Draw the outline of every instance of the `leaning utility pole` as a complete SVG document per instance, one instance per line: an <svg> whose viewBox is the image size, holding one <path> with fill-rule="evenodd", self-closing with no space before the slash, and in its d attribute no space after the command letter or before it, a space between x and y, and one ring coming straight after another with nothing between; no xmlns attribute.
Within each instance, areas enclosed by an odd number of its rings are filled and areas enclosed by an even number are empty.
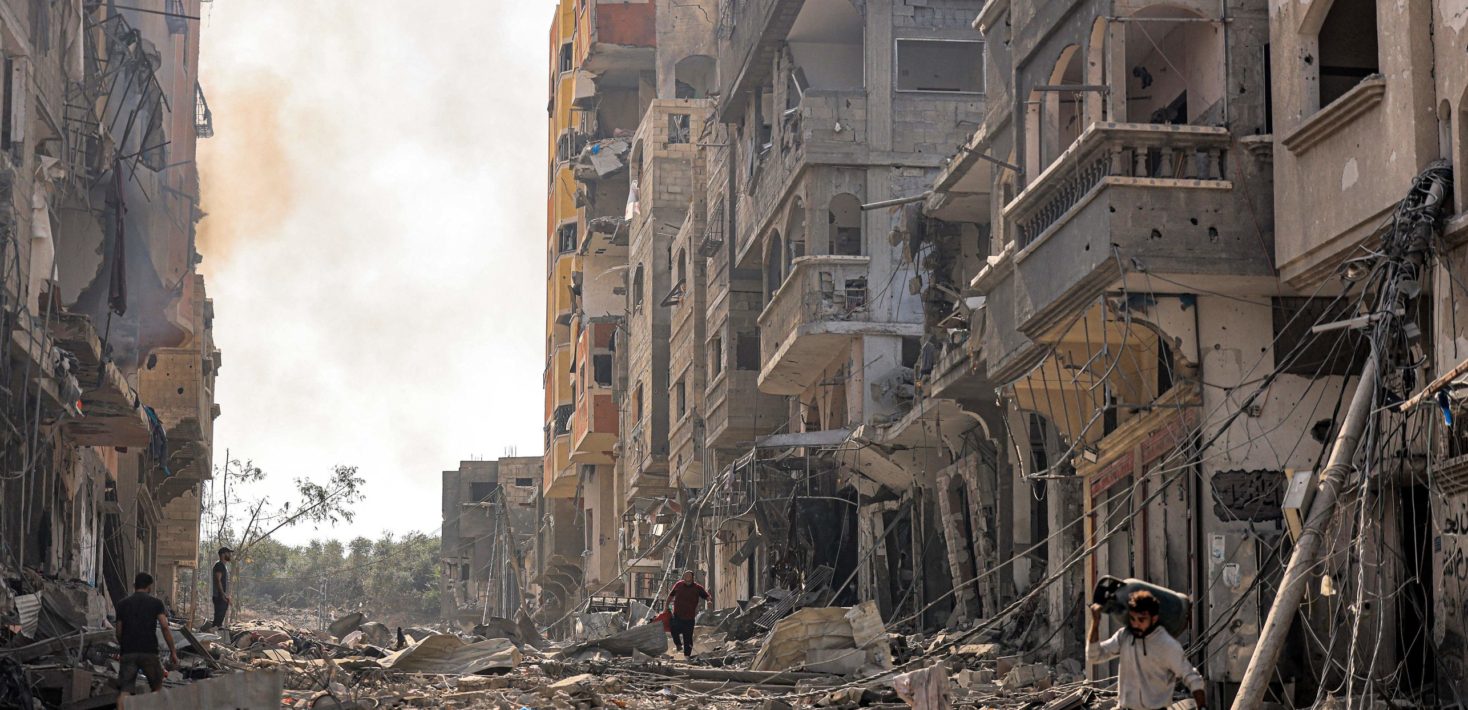
<svg viewBox="0 0 1468 710"><path fill-rule="evenodd" d="M1369 357L1363 367L1346 418L1332 446L1330 458L1274 600L1232 706L1233 710L1252 710L1260 706L1317 559L1324 536L1334 514L1336 502L1350 470L1361 438L1374 409L1382 361L1391 356L1381 338L1371 337ZM1403 281L1419 282L1440 207L1451 178L1444 165L1438 161L1419 175L1407 197L1399 204L1392 227L1385 236L1382 251L1389 260L1375 315L1367 319L1367 328L1374 328L1377 319L1394 320L1400 307L1420 294L1420 285L1404 290Z"/></svg>

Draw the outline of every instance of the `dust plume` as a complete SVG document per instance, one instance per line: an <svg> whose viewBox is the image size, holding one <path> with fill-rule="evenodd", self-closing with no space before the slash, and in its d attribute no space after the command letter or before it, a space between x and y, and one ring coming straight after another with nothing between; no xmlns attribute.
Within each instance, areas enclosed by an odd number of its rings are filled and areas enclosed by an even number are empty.
<svg viewBox="0 0 1468 710"><path fill-rule="evenodd" d="M215 137L199 142L198 155L204 216L199 226L198 249L205 259L200 268L208 275L224 262L242 239L275 232L295 208L295 178L283 139L282 103L289 90L284 78L267 72L257 71L227 76L229 80L213 83L207 96L215 125Z"/></svg>

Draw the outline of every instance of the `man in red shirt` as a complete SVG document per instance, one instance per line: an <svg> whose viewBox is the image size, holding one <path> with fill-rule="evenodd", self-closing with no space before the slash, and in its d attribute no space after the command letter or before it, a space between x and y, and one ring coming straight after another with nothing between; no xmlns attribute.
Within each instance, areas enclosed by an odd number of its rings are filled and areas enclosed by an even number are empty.
<svg viewBox="0 0 1468 710"><path fill-rule="evenodd" d="M694 581L694 572L690 570L685 572L682 579L674 585L668 597L672 607L672 617L669 621L675 649L681 648L686 658L692 658L693 635L698 608L702 600L708 600L712 606L712 598L703 586Z"/></svg>

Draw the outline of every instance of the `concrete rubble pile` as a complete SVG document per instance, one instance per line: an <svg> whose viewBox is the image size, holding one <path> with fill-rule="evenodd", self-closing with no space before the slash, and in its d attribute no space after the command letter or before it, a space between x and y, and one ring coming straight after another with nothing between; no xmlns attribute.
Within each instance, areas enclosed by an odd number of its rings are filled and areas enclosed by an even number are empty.
<svg viewBox="0 0 1468 710"><path fill-rule="evenodd" d="M738 615L725 611L701 614L692 661L672 653L661 623L643 623L638 615L602 612L577 615L573 640L547 641L528 617L487 619L469 631L390 626L359 612L344 614L321 630L306 629L300 613L246 620L213 634L172 626L181 666L170 670L163 692L129 698L128 708L362 708L429 707L470 708L764 708L944 708L1069 710L1108 707L1109 695L1087 685L1078 659L1059 660L1025 653L1007 643L1004 627L985 633L952 629L928 636L887 631L872 601L849 607L805 607L791 611L760 634L728 621ZM104 600L57 581L36 577L16 581L0 593L5 648L0 649L0 699L6 707L67 708L107 707L116 693L117 649Z"/></svg>

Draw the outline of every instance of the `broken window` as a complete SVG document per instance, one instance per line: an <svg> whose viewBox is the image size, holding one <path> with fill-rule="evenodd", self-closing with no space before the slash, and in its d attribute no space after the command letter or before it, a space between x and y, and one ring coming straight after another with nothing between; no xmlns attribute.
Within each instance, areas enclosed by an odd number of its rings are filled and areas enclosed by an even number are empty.
<svg viewBox="0 0 1468 710"><path fill-rule="evenodd" d="M709 368L710 372L713 376L717 376L722 373L724 364L723 343L722 337L716 336L710 342L709 349L710 363Z"/></svg>
<svg viewBox="0 0 1468 710"><path fill-rule="evenodd" d="M576 251L578 246L578 228L576 223L572 222L560 226L557 231L558 251L562 254L570 253Z"/></svg>
<svg viewBox="0 0 1468 710"><path fill-rule="evenodd" d="M962 93L983 93L984 42L972 40L935 40L897 39L897 91L916 91Z"/></svg>
<svg viewBox="0 0 1468 710"><path fill-rule="evenodd" d="M514 479L514 485L518 487L530 487L534 485L534 479L530 477L518 477Z"/></svg>
<svg viewBox="0 0 1468 710"><path fill-rule="evenodd" d="M482 502L487 500L498 490L499 486L497 482L470 482L470 499L474 502Z"/></svg>
<svg viewBox="0 0 1468 710"><path fill-rule="evenodd" d="M639 381L634 394L634 421L638 422L642 421L644 408L643 384Z"/></svg>
<svg viewBox="0 0 1468 710"><path fill-rule="evenodd" d="M686 144L690 142L691 126L690 114L668 114L668 144Z"/></svg>
<svg viewBox="0 0 1468 710"><path fill-rule="evenodd" d="M676 418L681 419L686 413L686 388L684 380L680 380L675 384L674 391L676 407Z"/></svg>
<svg viewBox="0 0 1468 710"><path fill-rule="evenodd" d="M572 43L566 42L561 45L559 59L559 70L562 72L570 72L573 68L573 54Z"/></svg>
<svg viewBox="0 0 1468 710"><path fill-rule="evenodd" d="M609 354L597 354L592 356L593 380L597 386L604 387L609 387L612 385L613 373L613 355Z"/></svg>
<svg viewBox="0 0 1468 710"><path fill-rule="evenodd" d="M746 371L760 371L760 343L758 331L755 332L742 332L737 335L735 346L735 366L737 370Z"/></svg>
<svg viewBox="0 0 1468 710"><path fill-rule="evenodd" d="M861 201L855 196L847 192L832 197L828 213L828 253L835 255L858 256L864 254L864 242L861 224L862 220Z"/></svg>
<svg viewBox="0 0 1468 710"><path fill-rule="evenodd" d="M1318 34L1319 62L1319 106L1324 107L1343 95L1365 78L1380 71L1376 6L1374 0L1334 0Z"/></svg>

